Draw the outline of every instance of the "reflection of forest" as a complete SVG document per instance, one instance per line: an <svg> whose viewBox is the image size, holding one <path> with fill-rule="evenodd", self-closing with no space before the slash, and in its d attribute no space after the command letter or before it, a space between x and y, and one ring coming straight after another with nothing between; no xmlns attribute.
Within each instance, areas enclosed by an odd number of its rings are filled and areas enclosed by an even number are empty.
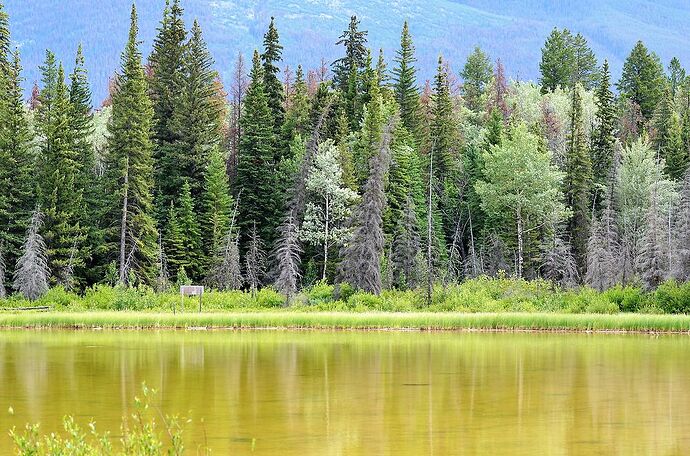
<svg viewBox="0 0 690 456"><path fill-rule="evenodd" d="M690 445L684 437L690 434L690 364L686 362L690 339L682 337L603 336L526 334L219 332L207 333L135 332L107 333L76 332L13 332L0 334L0 411L11 405L16 415L0 415L2 427L22 426L26 422L42 422L42 432L56 429L65 413L72 413L84 424L93 416L100 430L115 430L143 381L158 389L164 412L190 414L194 419L187 438L201 443L205 428L210 446L219 454L247 451L256 438L256 454L505 454L688 454ZM9 440L2 430L0 453L9 453Z"/></svg>

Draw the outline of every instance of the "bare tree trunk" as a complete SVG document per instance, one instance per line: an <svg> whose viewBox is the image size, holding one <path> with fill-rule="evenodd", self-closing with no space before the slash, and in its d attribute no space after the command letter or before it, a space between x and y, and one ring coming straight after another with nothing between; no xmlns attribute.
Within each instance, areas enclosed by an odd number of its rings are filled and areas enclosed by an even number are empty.
<svg viewBox="0 0 690 456"><path fill-rule="evenodd" d="M521 215L521 210L518 208L516 212L517 224L518 250L518 259L517 270L518 278L522 278L523 266L524 259L523 258L523 223Z"/></svg>
<svg viewBox="0 0 690 456"><path fill-rule="evenodd" d="M121 284L126 283L126 278L127 274L126 267L127 260L126 247L127 221L128 207L128 199L129 171L128 158L125 161L125 173L123 187L124 193L122 210L120 242L120 257L119 280Z"/></svg>
<svg viewBox="0 0 690 456"><path fill-rule="evenodd" d="M327 277L328 253L328 246L330 223L330 202L328 196L326 196L325 207L325 229L324 252L324 259L323 274L322 278L325 282Z"/></svg>

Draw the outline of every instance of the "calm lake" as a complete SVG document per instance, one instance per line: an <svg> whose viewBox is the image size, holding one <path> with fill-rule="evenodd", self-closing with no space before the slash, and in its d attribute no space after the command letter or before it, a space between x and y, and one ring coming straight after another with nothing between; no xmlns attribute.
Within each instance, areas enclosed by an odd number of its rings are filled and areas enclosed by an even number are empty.
<svg viewBox="0 0 690 456"><path fill-rule="evenodd" d="M43 432L59 429L63 415L72 414L84 425L94 418L98 429L118 431L122 416L131 412L134 395L140 394L142 381L159 390L155 402L167 413L181 413L194 419L186 433L188 447L205 442L218 454L295 455L472 455L476 454L551 455L690 455L690 337L613 335L545 334L282 332L15 332L0 332L0 454L11 454L12 446L6 430L39 421Z"/></svg>

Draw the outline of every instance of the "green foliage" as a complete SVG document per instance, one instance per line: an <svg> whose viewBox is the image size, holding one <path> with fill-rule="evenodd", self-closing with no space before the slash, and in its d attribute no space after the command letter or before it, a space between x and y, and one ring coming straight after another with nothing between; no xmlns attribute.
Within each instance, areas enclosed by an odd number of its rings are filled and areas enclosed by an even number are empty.
<svg viewBox="0 0 690 456"><path fill-rule="evenodd" d="M397 52L395 59L396 66L393 71L393 80L395 97L400 109L401 121L403 126L410 132L414 134L418 133L420 118L419 94L416 79L416 70L413 64L416 62L414 45L411 38L407 21L405 21L402 32L400 48Z"/></svg>
<svg viewBox="0 0 690 456"><path fill-rule="evenodd" d="M561 30L554 28L542 48L542 58L540 64L541 77L540 82L543 93L551 92L559 88L574 87L578 83L587 89L593 88L598 80L598 73L596 57L584 37L580 34L574 35L567 29Z"/></svg>
<svg viewBox="0 0 690 456"><path fill-rule="evenodd" d="M639 40L624 63L622 76L617 85L620 94L638 105L644 118L651 119L655 109L663 96L666 80L663 67L658 56L654 53L648 51L643 42Z"/></svg>
<svg viewBox="0 0 690 456"><path fill-rule="evenodd" d="M482 111L483 107L482 99L486 89L490 82L493 74L493 67L487 55L477 46L474 50L468 57L466 62L460 75L463 79L463 93L465 102L468 108L476 112Z"/></svg>
<svg viewBox="0 0 690 456"><path fill-rule="evenodd" d="M596 186L595 191L599 208L605 199L601 196L602 188L606 187L610 180L616 141L614 134L616 130L617 122L613 94L610 88L610 74L608 61L604 61L601 72L601 77L595 92L596 116L596 124L592 133L591 150L591 161L593 182Z"/></svg>
<svg viewBox="0 0 690 456"><path fill-rule="evenodd" d="M135 397L133 411L129 417L124 417L119 431L113 431L121 435L116 441L111 436L111 432L98 433L95 422L89 422L86 430L78 425L73 416L66 416L63 421L64 434L52 433L41 436L39 424L27 424L23 432L12 429L10 434L18 454L38 456L59 456L66 455L93 456L126 455L149 456L181 456L185 451L183 435L184 427L191 420L175 415L162 415L158 406L152 403L157 392L143 384L141 397ZM207 448L197 448L198 454L211 454Z"/></svg>

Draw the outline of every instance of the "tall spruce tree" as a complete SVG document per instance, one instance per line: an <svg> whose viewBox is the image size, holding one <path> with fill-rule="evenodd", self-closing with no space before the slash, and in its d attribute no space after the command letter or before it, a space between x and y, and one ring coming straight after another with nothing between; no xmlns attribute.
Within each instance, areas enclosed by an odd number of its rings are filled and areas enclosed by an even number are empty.
<svg viewBox="0 0 690 456"><path fill-rule="evenodd" d="M584 274L586 263L587 243L590 236L592 168L584 127L582 109L581 86L577 85L573 90L572 105L570 119L570 131L568 141L568 150L566 160L566 200L573 213L569 226L569 232L575 257L580 275Z"/></svg>
<svg viewBox="0 0 690 456"><path fill-rule="evenodd" d="M645 119L650 120L657 106L663 96L666 80L663 67L658 56L646 48L642 41L638 41L624 63L622 75L617 85L620 94L638 105Z"/></svg>
<svg viewBox="0 0 690 456"><path fill-rule="evenodd" d="M674 98L686 81L686 71L682 66L679 59L677 57L673 57L668 67L668 81L672 95Z"/></svg>
<svg viewBox="0 0 690 456"><path fill-rule="evenodd" d="M240 145L240 152L235 190L237 196L241 193L238 225L243 233L248 234L255 221L263 241L270 244L275 237L277 200L276 193L275 168L274 137L272 112L269 106L264 85L263 69L261 65L259 54L255 50L251 75L251 82L247 90L244 103L245 109L240 121L243 133Z"/></svg>
<svg viewBox="0 0 690 456"><path fill-rule="evenodd" d="M540 66L541 77L539 81L543 93L555 91L558 87L564 88L570 85L574 60L574 56L569 42L570 38L570 32L566 29L562 31L557 28L554 28L544 44Z"/></svg>
<svg viewBox="0 0 690 456"><path fill-rule="evenodd" d="M82 192L78 186L78 180L82 169L78 150L75 145L74 134L70 129L71 109L68 89L62 64L57 63L52 53L48 52L46 62L42 68L43 74L43 88L40 95L41 104L37 114L37 122L41 137L40 145L38 194L39 202L44 211L43 235L48 249L49 267L52 273L51 281L55 284L66 285L71 274L69 270L83 265L83 255L84 231L81 226L82 212Z"/></svg>
<svg viewBox="0 0 690 456"><path fill-rule="evenodd" d="M336 88L339 88L343 93L347 92L353 74L357 74L364 66L367 54L367 40L368 32L359 29L360 23L356 16L352 16L347 30L343 32L336 44L345 48L345 56L337 60L332 64L333 72L333 80Z"/></svg>
<svg viewBox="0 0 690 456"><path fill-rule="evenodd" d="M148 89L139 47L137 15L136 7L132 5L131 24L128 41L121 58L121 66L113 96L112 115L108 125L108 139L105 160L105 183L107 199L101 219L104 223L106 244L110 255L117 265L119 283L130 284L130 276L142 282L154 284L156 277L157 232L153 215L154 211L152 199L153 175L152 151L153 145L151 140L154 112L147 93Z"/></svg>
<svg viewBox="0 0 690 456"><path fill-rule="evenodd" d="M401 44L394 60L396 65L393 71L393 80L395 97L400 109L400 116L402 124L408 131L414 134L418 133L420 118L419 89L417 88L415 61L416 63L415 50L409 30L407 20L404 24L401 39Z"/></svg>
<svg viewBox="0 0 690 456"><path fill-rule="evenodd" d="M78 275L84 275L88 282L94 282L100 279L90 271L94 264L93 259L98 255L98 251L102 245L102 235L97 222L102 193L96 173L96 156L92 138L94 127L92 107L92 96L88 81L88 77L81 45L79 45L76 55L74 69L70 76L69 99L70 106L69 127L72 134L73 145L80 168L76 178L75 184L77 191L81 193L83 200L79 218L80 223L84 230L85 240L83 251L86 267L84 271L77 270Z"/></svg>
<svg viewBox="0 0 690 456"><path fill-rule="evenodd" d="M430 134L433 146L435 176L440 189L444 188L446 180L450 175L454 165L456 141L457 137L453 109L453 103L451 97L447 71L444 65L442 57L439 57L437 71L434 81L432 116Z"/></svg>
<svg viewBox="0 0 690 456"><path fill-rule="evenodd" d="M153 106L154 113L153 136L154 152L153 150L155 183L154 190L158 221L163 225L171 201L175 199L182 182L179 176L180 171L176 167L178 158L176 154L177 150L174 146L181 138L172 124L174 116L180 105L180 98L184 91L184 67L186 32L180 0L166 0L166 5L149 60L152 75L149 82L149 91Z"/></svg>
<svg viewBox="0 0 690 456"><path fill-rule="evenodd" d="M34 157L31 149L32 137L24 106L19 52L15 51L12 64L6 79L0 78L0 85L4 84L6 89L0 96L0 245L2 245L4 257L7 265L14 265L20 254L21 246L36 203L35 192L36 179Z"/></svg>
<svg viewBox="0 0 690 456"><path fill-rule="evenodd" d="M177 200L171 208L174 212L171 216L170 227L166 244L169 246L167 256L173 275L179 278L180 271L183 269L190 279L194 281L201 278L202 261L203 257L201 232L193 199L191 193L191 185L186 181L182 186Z"/></svg>
<svg viewBox="0 0 690 456"><path fill-rule="evenodd" d="M281 138L281 132L282 126L285 120L285 89L279 77L280 73L280 69L278 65L282 60L282 54L283 46L280 44L278 32L275 26L275 18L272 17L268 30L264 36L264 51L261 55L263 66L264 89L268 102L268 104L272 111L274 138L278 142ZM275 151L276 155L277 162L285 151L280 143L276 143Z"/></svg>
<svg viewBox="0 0 690 456"><path fill-rule="evenodd" d="M597 206L602 207L603 200L602 195L610 176L615 146L615 136L617 121L613 94L610 88L610 74L608 61L604 61L601 72L601 78L595 92L595 102L596 108L594 128L592 132L591 149L591 156L593 181L596 186L595 191L595 198L597 198Z"/></svg>
<svg viewBox="0 0 690 456"><path fill-rule="evenodd" d="M9 72L11 56L11 39L9 25L9 17L5 10L3 3L0 3L0 74L6 74Z"/></svg>
<svg viewBox="0 0 690 456"><path fill-rule="evenodd" d="M231 220L234 203L232 198L225 168L225 161L220 151L216 150L211 154L211 158L205 174L205 180L203 200L204 204L202 215L203 240L206 254L211 257L223 249L227 234L230 229Z"/></svg>

